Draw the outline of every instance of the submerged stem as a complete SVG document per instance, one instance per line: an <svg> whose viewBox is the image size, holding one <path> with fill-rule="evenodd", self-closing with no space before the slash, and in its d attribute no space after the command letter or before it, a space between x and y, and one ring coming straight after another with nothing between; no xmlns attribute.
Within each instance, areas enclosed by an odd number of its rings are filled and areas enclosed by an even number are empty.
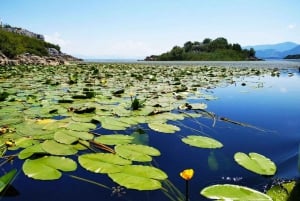
<svg viewBox="0 0 300 201"><path fill-rule="evenodd" d="M186 196L185 200L188 201L189 199L189 182L190 181L186 180L186 191L185 189Z"/></svg>
<svg viewBox="0 0 300 201"><path fill-rule="evenodd" d="M69 175L70 177L75 179L87 182L92 184L97 185L106 189L111 190L111 188L105 185L91 180L80 177L73 175Z"/></svg>

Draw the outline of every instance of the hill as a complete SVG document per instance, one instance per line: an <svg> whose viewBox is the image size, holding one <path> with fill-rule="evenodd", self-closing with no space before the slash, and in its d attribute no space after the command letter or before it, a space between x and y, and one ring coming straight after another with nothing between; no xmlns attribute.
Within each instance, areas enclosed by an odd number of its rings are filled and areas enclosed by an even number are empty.
<svg viewBox="0 0 300 201"><path fill-rule="evenodd" d="M48 48L53 48L60 52L60 47L57 45L52 44L40 39L8 31L4 28L0 28L0 51L9 58L13 58L21 54L28 53L33 54L39 56L49 56Z"/></svg>
<svg viewBox="0 0 300 201"><path fill-rule="evenodd" d="M9 65L28 64L57 65L66 63L66 61L77 61L78 59L69 55L62 53L59 46L52 44L48 42L44 41L44 36L40 34L36 34L25 29L20 28L16 27L12 27L9 25L0 26L0 65Z"/></svg>
<svg viewBox="0 0 300 201"><path fill-rule="evenodd" d="M197 41L193 42L189 41L185 43L183 47L175 46L169 51L160 55L152 55L145 58L146 61L175 61L173 60L181 61L185 60L186 61L231 61L252 60L256 60L255 53L254 49L246 50L248 49L242 49L238 43L232 44L228 43L226 38L220 37L214 40L207 38L200 42Z"/></svg>
<svg viewBox="0 0 300 201"><path fill-rule="evenodd" d="M300 54L300 45L296 43L292 42L282 42L284 43L272 44L264 45L248 46L244 47L247 48L252 48L256 51L256 55L258 58L267 59L281 59L289 55L298 54Z"/></svg>

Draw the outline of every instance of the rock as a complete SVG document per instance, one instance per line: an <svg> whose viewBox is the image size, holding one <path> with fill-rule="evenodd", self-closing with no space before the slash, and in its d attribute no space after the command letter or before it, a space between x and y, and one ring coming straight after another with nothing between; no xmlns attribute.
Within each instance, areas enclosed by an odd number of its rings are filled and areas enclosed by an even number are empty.
<svg viewBox="0 0 300 201"><path fill-rule="evenodd" d="M0 54L0 66L9 65L48 65L52 66L63 65L67 65L71 63L69 62L76 62L81 61L83 60L73 57L73 56L58 52L57 50L50 50L53 52L48 56L43 56L43 57L35 55L28 53L26 53L19 55L12 59L7 58L1 51Z"/></svg>
<svg viewBox="0 0 300 201"><path fill-rule="evenodd" d="M8 60L6 56L0 51L0 66L3 66L8 64Z"/></svg>

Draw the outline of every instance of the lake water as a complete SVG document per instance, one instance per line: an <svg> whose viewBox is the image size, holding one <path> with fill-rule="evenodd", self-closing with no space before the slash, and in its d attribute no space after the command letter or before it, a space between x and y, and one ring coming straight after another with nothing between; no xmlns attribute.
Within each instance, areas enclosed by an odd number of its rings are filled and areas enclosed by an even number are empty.
<svg viewBox="0 0 300 201"><path fill-rule="evenodd" d="M201 92L216 97L216 100L200 100L208 105L207 110L214 113L219 117L225 117L244 124L244 126L218 120L213 126L213 119L208 118L186 119L182 121L172 123L181 127L181 131L171 134L163 134L152 131L145 125L141 125L145 131L150 145L160 150L161 156L155 158L154 164L161 169L168 173L168 178L183 194L185 189L185 183L178 174L184 169L193 168L195 172L194 178L190 182L190 201L207 200L200 195L200 190L209 185L228 183L251 187L262 192L276 179L299 179L298 161L300 137L300 62L274 61L261 62L181 62L173 63L163 62L158 64L175 65L207 65L265 67L273 67L281 69L279 76L266 75L262 76L236 78L234 83L221 85L215 88L201 90ZM118 187L106 175L90 173L79 167L77 172L65 173L62 179L55 181L39 181L27 178L22 171L17 176L7 194L0 199L4 201L64 201L102 200L109 201L164 201L171 200L160 191L139 191L123 189L118 194L99 186L69 177L69 174L75 175L104 184L110 187ZM264 155L274 161L278 168L276 174L271 177L264 177L253 173L241 167L234 161L233 157L236 152L256 152ZM215 138L222 142L224 147L220 149L201 149L189 146L181 142L181 137L194 134L200 134ZM21 166L21 161L15 160L13 164L2 166L3 170L7 170L12 167ZM194 97L190 97L189 102L195 101ZM122 132L129 134L132 130Z"/></svg>

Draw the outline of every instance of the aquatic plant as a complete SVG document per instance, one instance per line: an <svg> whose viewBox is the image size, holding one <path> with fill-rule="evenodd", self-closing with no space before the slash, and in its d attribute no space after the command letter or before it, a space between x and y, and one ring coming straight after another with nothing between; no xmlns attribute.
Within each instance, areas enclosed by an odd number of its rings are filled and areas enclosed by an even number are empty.
<svg viewBox="0 0 300 201"><path fill-rule="evenodd" d="M210 118L213 122L212 127L219 121L253 129L258 129L251 125L231 120L225 117L221 118L207 109L208 105L201 100L216 100L215 96L203 92L202 90L220 85L230 85L234 76L254 75L270 73L267 69L247 70L231 68L215 68L207 66L198 66L174 67L128 64L94 64L96 65L76 66L45 67L33 66L7 67L0 69L0 85L9 95L2 99L0 103L0 132L1 154L5 163L12 157L17 156L23 162L22 167L23 172L30 178L41 180L50 180L59 179L64 174L75 171L79 165L90 172L103 174L112 179L116 184L129 189L142 190L162 190L167 197L174 200L182 200L181 195L168 179L168 172L159 168L154 159L164 154L155 147L149 146L148 135L145 130L150 129L157 133L172 134L182 140L180 142L193 147L190 149L221 149L224 144L210 136L203 136L203 132L180 123L185 119L190 119L201 125L196 119L203 118ZM253 172L263 175L273 175L276 171L276 164L261 154L249 154L237 153L234 158L238 164ZM228 188L235 192L250 192L255 198L264 197L261 193L238 186ZM219 193L219 187L203 191L207 197L212 197L214 192ZM191 171L183 171L181 175L188 182L192 177ZM189 129L190 133L183 136L176 134L183 129ZM134 72L134 76L124 76L126 72ZM110 130L111 134L102 134L103 130ZM136 79L137 75L152 75ZM73 175L73 178L93 182ZM192 98L196 99L198 103L189 103ZM240 198L246 195L240 193ZM144 132L131 132L136 130ZM101 184L97 186L106 186ZM51 78L50 82L46 81Z"/></svg>

